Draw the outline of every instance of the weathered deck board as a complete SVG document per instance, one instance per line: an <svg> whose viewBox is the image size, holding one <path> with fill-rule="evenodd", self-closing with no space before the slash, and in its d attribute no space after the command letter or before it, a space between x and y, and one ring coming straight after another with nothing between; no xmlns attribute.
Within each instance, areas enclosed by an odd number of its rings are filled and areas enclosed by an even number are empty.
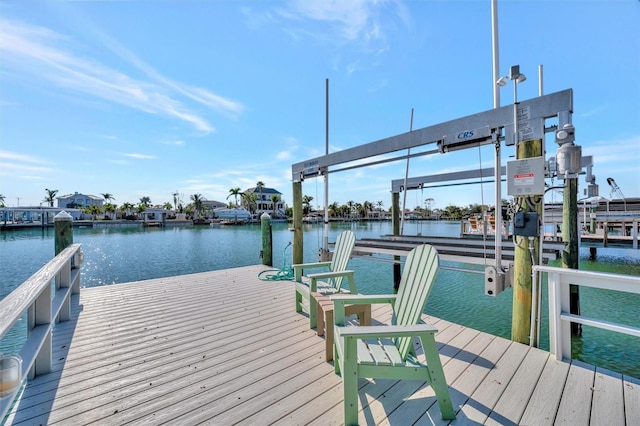
<svg viewBox="0 0 640 426"><path fill-rule="evenodd" d="M622 375L614 372L597 367L595 376L593 398L591 413L591 424L624 424L624 402L622 380ZM636 420L640 423L640 418Z"/></svg>
<svg viewBox="0 0 640 426"><path fill-rule="evenodd" d="M294 311L294 289L290 282L261 282L256 277L262 266L242 268L144 281L83 290L73 310L73 320L57 325L54 332L54 371L29 383L6 424L217 424L310 424L323 425L343 423L342 382L331 364L324 363L324 342L308 326L308 318ZM571 364L553 360L548 353L436 318L424 316L439 329L436 339L457 415L456 424L600 424L635 424L640 412L640 386L637 379L621 376L577 362ZM432 388L420 381L360 380L361 424L444 424ZM373 322L386 322L392 314L388 306L373 306Z"/></svg>

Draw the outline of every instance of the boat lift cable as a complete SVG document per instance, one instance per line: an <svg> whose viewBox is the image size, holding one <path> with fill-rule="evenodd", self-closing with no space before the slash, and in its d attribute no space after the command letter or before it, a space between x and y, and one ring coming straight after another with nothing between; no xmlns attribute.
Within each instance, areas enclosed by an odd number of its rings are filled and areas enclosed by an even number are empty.
<svg viewBox="0 0 640 426"><path fill-rule="evenodd" d="M328 247L325 247L323 242L323 238L324 226L323 227L322 234L320 229L317 230L317 242L318 252L319 252L324 249L328 251ZM315 192L316 200L319 200L318 195L318 179L315 179ZM326 199L325 202L325 210L327 209L328 203ZM309 212L310 214L311 207L309 208Z"/></svg>
<svg viewBox="0 0 640 426"><path fill-rule="evenodd" d="M406 206L407 184L409 169L410 156L411 152L411 148L408 148L407 152L405 172L403 194L403 199L402 208L400 214L401 219L400 222L400 235L404 235L405 210ZM409 132L412 133L413 120L414 110L412 107L410 118L410 127Z"/></svg>

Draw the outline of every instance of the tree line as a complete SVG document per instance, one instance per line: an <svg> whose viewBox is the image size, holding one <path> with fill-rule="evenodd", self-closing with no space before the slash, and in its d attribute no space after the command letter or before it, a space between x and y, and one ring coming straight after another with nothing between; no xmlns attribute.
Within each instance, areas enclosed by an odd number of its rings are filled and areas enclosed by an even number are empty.
<svg viewBox="0 0 640 426"><path fill-rule="evenodd" d="M79 208L94 218L104 215L112 219L119 212L123 218L135 219L137 215L152 207L173 210L177 213L185 213L188 218L199 219L209 215L209 207L204 203L206 199L200 194L193 194L189 197L191 202L185 205L182 199L182 194L176 191L172 195L172 202L167 201L161 204L152 204L150 197L146 196L141 197L137 203L126 202L120 205L113 203L115 199L114 195L108 192L99 194L105 199L105 204L101 207L97 205L81 206L67 205L71 208ZM431 208L434 202L433 198L426 198L424 206L415 206L412 210L406 209L404 214L412 214L426 218L458 220L467 217L492 211L492 207L475 203L464 206L449 205L443 209ZM366 201L360 203L351 200L343 204L336 202L331 203L328 207L329 217L334 218L370 218L374 212L383 213L391 213L391 207L385 210L383 201L372 202ZM262 195L262 191L265 185L260 181L255 185L260 194L243 192L239 187L231 188L226 200L233 196L233 201L228 202L227 208L244 207L253 214L259 210L266 210L267 206L272 207L275 214L275 206L282 200L279 194L270 195L271 205L265 204ZM312 204L314 197L307 195L302 196L303 215L307 215L319 212ZM45 187L46 195L43 201L53 208L58 190L51 190ZM0 193L0 207L5 207L5 196ZM287 216L292 217L292 207L287 207L286 212ZM508 204L508 200L502 200L503 205Z"/></svg>

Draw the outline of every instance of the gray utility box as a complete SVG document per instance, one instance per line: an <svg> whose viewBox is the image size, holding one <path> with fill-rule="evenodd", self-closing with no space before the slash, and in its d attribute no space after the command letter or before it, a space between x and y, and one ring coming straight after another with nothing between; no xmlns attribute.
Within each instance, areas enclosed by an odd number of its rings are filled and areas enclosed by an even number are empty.
<svg viewBox="0 0 640 426"><path fill-rule="evenodd" d="M508 195L516 197L520 196L543 195L545 191L545 163L543 157L534 157L532 158L520 159L507 162L507 189Z"/></svg>

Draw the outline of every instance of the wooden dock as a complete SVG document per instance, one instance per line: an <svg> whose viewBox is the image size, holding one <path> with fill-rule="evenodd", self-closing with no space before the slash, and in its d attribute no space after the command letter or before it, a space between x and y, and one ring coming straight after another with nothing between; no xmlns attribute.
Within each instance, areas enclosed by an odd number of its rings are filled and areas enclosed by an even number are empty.
<svg viewBox="0 0 640 426"><path fill-rule="evenodd" d="M324 362L324 343L308 326L308 318L294 311L294 286L288 281L263 282L256 278L263 266L241 268L85 289L75 297L72 320L58 324L54 330L54 371L30 381L8 417L6 425L96 425L149 424L193 425L342 424L342 379L334 373L333 365ZM577 362L557 362L549 353L426 315L425 319L438 327L437 342L457 416L456 424L544 425L549 424L594 425L637 425L640 421L640 380ZM360 381L361 424L443 424L432 390L423 383L408 381ZM373 310L373 319L383 322L390 317L389 307L377 306Z"/></svg>

